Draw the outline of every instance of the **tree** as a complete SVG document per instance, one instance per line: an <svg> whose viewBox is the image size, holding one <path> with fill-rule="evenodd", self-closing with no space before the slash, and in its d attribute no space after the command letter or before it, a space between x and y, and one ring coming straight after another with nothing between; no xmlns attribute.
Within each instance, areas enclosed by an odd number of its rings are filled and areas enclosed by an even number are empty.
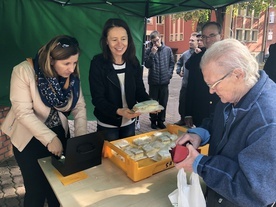
<svg viewBox="0 0 276 207"><path fill-rule="evenodd" d="M264 11L270 6L273 6L276 2L276 0L254 0L247 2L239 3L232 5L232 8L233 16L236 16L239 8L246 8L250 10L248 11L253 11L253 9L255 13L259 14ZM175 16L173 17L177 19L182 18L186 21L191 20L194 22L192 23L197 23L198 25L197 31L200 31L199 27L206 22L210 21L211 17L211 10L196 10L194 11L184 12L173 15ZM222 7L215 10L216 18L217 22L223 25L225 14L230 11L229 7Z"/></svg>

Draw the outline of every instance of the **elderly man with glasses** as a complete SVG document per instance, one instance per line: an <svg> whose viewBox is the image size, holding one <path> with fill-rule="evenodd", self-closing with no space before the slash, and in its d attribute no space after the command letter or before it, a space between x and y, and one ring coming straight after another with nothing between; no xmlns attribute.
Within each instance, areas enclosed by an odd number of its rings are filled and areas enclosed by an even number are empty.
<svg viewBox="0 0 276 207"><path fill-rule="evenodd" d="M275 136L276 132L276 85L263 70L259 70L258 64L256 60L250 53L247 47L235 39L227 39L216 43L209 49L204 54L201 61L201 66L204 80L211 94L217 94L220 99L216 107L214 115L212 119L212 125L191 129L176 141L177 144L192 143L187 145L189 152L188 158L177 164L176 168L183 168L188 171L193 171L199 174L203 179L207 186L207 207L259 207L276 206L276 190L275 186L276 176L276 140ZM208 157L198 153L197 147L210 143Z"/></svg>
<svg viewBox="0 0 276 207"><path fill-rule="evenodd" d="M200 126L205 118L210 117L214 111L215 106L219 99L216 94L209 94L209 90L204 81L202 73L199 65L202 57L204 55L205 51L209 49L215 42L220 41L222 37L221 32L222 34L222 29L220 24L216 22L209 22L202 26L202 32L201 37L203 41L205 48L201 48L201 52L195 52L189 59L186 63L185 66L189 71L188 83L187 87L186 100L187 100L186 105L185 116L192 116L193 123L186 121L187 126L192 127L193 125ZM190 118L186 120L191 120Z"/></svg>

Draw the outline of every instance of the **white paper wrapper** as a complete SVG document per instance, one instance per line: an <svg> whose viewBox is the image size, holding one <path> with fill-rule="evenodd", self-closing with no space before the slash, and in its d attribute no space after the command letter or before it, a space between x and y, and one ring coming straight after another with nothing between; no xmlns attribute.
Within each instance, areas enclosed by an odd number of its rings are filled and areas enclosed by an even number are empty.
<svg viewBox="0 0 276 207"><path fill-rule="evenodd" d="M146 101L135 104L132 110L135 112L140 113L149 113L157 111L164 110L164 107L160 105L159 104L157 101L153 100L150 100Z"/></svg>

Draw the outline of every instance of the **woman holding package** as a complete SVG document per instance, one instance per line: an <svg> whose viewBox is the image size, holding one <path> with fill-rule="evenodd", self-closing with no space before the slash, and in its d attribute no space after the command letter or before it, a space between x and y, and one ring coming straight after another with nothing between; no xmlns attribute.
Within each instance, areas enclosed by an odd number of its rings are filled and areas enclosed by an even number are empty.
<svg viewBox="0 0 276 207"><path fill-rule="evenodd" d="M102 49L102 53L94 56L91 62L89 75L90 89L93 105L95 106L94 113L97 119L97 131L101 131L105 130L106 134L106 139L110 141L135 135L135 119L133 119L141 114L139 113L134 113L131 109L136 103L150 99L146 92L142 77L142 68L135 54L136 52L134 43L128 26L122 19L110 19L105 23L100 41L100 45Z"/></svg>
<svg viewBox="0 0 276 207"><path fill-rule="evenodd" d="M22 173L26 192L24 202L24 207L43 207L46 198L49 207L59 207L60 205L39 165L37 159L49 156L53 154L60 157L65 147L66 139L70 137L67 117L71 112L74 118L75 135L87 134L87 129L86 108L80 85L78 61L80 50L77 40L71 36L62 35L54 38L41 48L36 56L34 60L29 59L15 66L12 73L11 81L10 98L12 106L2 126L2 131L10 136L13 147L14 154Z"/></svg>

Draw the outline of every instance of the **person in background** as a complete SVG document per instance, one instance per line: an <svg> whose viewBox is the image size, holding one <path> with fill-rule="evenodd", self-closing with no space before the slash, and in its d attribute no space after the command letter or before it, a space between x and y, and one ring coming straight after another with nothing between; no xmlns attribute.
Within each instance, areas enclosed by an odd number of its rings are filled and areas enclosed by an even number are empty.
<svg viewBox="0 0 276 207"><path fill-rule="evenodd" d="M275 83L276 81L276 67L275 69L276 63L276 42L275 44L271 44L269 48L269 56L265 63L264 68L263 68L269 76Z"/></svg>
<svg viewBox="0 0 276 207"><path fill-rule="evenodd" d="M197 39L198 46L195 50L195 53L200 53L202 51L201 48L204 48L204 44L202 38L202 33L200 32L196 35Z"/></svg>
<svg viewBox="0 0 276 207"><path fill-rule="evenodd" d="M131 110L136 103L151 99L146 92L142 77L142 68L136 56L136 50L130 30L126 22L120 19L112 19L107 20L104 26L100 42L102 53L94 56L91 61L89 75L90 90L92 98L92 103L95 107L93 112L97 119L97 131L106 131L106 140L111 141L135 135L135 118L141 114L139 113L135 113Z"/></svg>
<svg viewBox="0 0 276 207"><path fill-rule="evenodd" d="M167 127L164 124L166 117L166 108L168 100L169 90L168 86L172 77L175 63L173 53L170 47L167 46L162 42L160 34L158 31L153 31L150 35L151 44L149 48L145 52L145 56L144 60L145 62L145 66L148 70L148 75L149 93L150 97L159 102L164 108L161 112L156 114L152 113L150 114L151 126L152 129L157 129L157 127L163 129Z"/></svg>
<svg viewBox="0 0 276 207"><path fill-rule="evenodd" d="M221 32L222 34L222 29L220 24L216 22L208 22L202 26L202 37L205 48L201 48L201 52L197 53L195 52L189 59L186 63L185 66L189 71L188 83L187 87L186 100L186 111L185 109L186 116L192 116L193 123L188 124L189 127L195 126L200 126L205 118L211 116L214 111L215 106L219 99L218 95L209 93L209 89L206 85L204 81L202 73L199 65L202 57L204 55L205 51L209 49L215 42L220 41L222 37Z"/></svg>
<svg viewBox="0 0 276 207"><path fill-rule="evenodd" d="M188 157L183 161L175 165L178 169L183 168L188 171L193 171L202 177L207 186L207 207L243 207L247 206L258 207L274 206L276 199L276 191L275 184L276 176L275 172L276 166L276 140L275 136L276 132L276 85L263 70L259 70L258 64L256 60L251 54L247 47L235 39L226 39L215 43L207 50L201 60L201 66L204 80L209 88L209 92L218 94L220 98L216 108L211 126L200 128L189 129L188 133L179 138L176 143L182 145L188 141L192 144L187 145L189 152ZM208 157L198 153L197 147L210 143Z"/></svg>
<svg viewBox="0 0 276 207"><path fill-rule="evenodd" d="M184 125L185 125L185 105L186 99L185 101L186 95L186 89L188 82L188 77L189 71L185 68L185 64L186 62L191 56L195 51L195 50L198 46L198 41L197 34L199 33L193 32L190 37L189 42L189 49L182 53L182 54L177 62L177 64L176 73L182 78L182 82L179 97L179 104L178 111L180 115L180 120L174 124L181 126Z"/></svg>
<svg viewBox="0 0 276 207"><path fill-rule="evenodd" d="M53 155L60 156L65 149L67 140L70 136L67 116L72 113L74 120L75 136L82 135L87 133L87 128L86 107L81 88L78 62L80 50L77 40L75 38L65 35L60 35L52 39L39 50L35 58L28 61L24 61L14 67L11 78L11 87L10 92L11 108L7 116L2 125L2 131L10 137L13 147L14 156L20 168L23 177L25 189L24 207L43 207L46 198L49 207L59 207L60 205L53 191L37 161L38 159Z"/></svg>

